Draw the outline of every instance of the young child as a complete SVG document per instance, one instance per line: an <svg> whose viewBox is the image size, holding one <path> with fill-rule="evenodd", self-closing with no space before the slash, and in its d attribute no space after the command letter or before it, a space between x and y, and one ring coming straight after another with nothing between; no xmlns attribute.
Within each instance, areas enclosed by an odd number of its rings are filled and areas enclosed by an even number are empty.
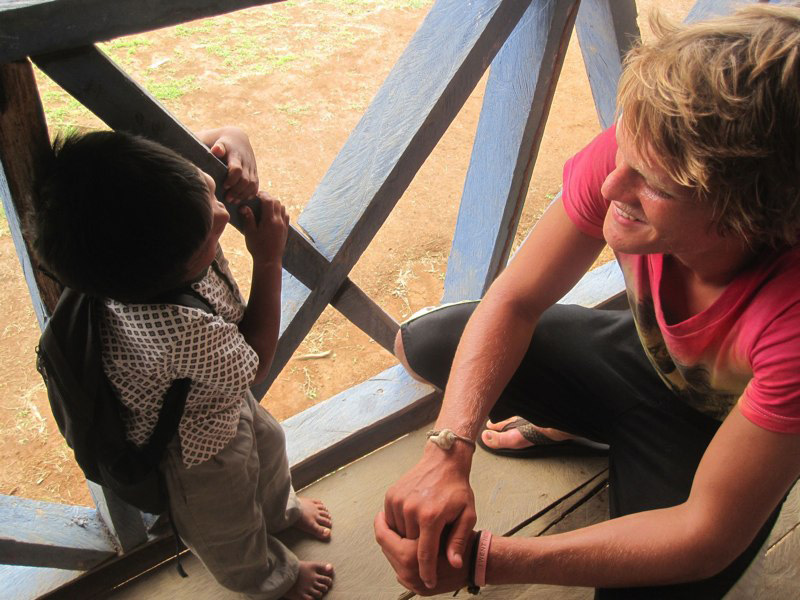
<svg viewBox="0 0 800 600"><path fill-rule="evenodd" d="M250 208L241 206L246 244L253 259L252 289L246 306L217 242L230 218L224 205L216 200L214 180L171 150L143 138L117 132L95 132L59 140L42 172L34 214L34 249L40 260L66 286L105 298L102 322L103 367L125 407L126 436L136 444L144 444L155 425L164 393L174 379L189 377L192 383L178 431L160 463L170 497L171 515L183 540L223 586L257 599L303 599L324 597L333 582L331 564L299 561L273 534L292 525L323 541L330 538L331 517L323 503L294 496L281 425L251 396L250 386L266 378L275 351L279 328L282 255L289 227L285 207L262 191L258 196L262 213L257 223ZM235 203L252 196L257 186L254 156L245 132L230 127L200 133L200 138L228 163L227 199ZM188 284L211 305L216 313L154 301L165 293Z"/></svg>

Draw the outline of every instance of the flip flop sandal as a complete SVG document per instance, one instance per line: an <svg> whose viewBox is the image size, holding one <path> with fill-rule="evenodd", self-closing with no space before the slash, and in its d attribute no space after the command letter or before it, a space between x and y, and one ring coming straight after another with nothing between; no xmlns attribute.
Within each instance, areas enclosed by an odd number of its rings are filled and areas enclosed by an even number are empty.
<svg viewBox="0 0 800 600"><path fill-rule="evenodd" d="M489 429L484 427L477 439L477 443L487 452L501 456L522 458L533 457L575 456L599 456L608 454L608 445L600 443L581 437L560 441L553 440L542 433L534 425L520 417L505 425L498 433L517 428L522 436L534 445L523 448L492 448L486 445L482 438L483 431Z"/></svg>

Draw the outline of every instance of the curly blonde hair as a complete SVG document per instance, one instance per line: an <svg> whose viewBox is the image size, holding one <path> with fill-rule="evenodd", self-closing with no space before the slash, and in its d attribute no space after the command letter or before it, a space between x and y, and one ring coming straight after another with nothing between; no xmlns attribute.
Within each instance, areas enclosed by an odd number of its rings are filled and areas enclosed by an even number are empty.
<svg viewBox="0 0 800 600"><path fill-rule="evenodd" d="M637 46L628 54L619 87L618 104L619 125L629 132L641 156L665 169L677 184L694 189L697 200L712 205L715 225L721 234L742 236L753 248L795 245L800 229L800 4L785 5L751 5L740 9L732 16L686 25L675 25L656 14L650 17L657 41Z"/></svg>

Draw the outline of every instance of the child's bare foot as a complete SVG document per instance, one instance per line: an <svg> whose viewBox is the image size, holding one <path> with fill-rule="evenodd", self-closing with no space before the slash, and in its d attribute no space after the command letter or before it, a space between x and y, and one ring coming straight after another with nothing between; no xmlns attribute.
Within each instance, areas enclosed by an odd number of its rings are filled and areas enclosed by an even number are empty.
<svg viewBox="0 0 800 600"><path fill-rule="evenodd" d="M301 516L293 526L305 532L322 541L328 541L331 536L331 530L332 522L330 513L327 508L320 500L316 500L304 498L298 498L300 504Z"/></svg>
<svg viewBox="0 0 800 600"><path fill-rule="evenodd" d="M331 587L333 582L333 566L328 563L324 563L304 561L300 561L298 578L294 585L284 596L284 600L309 600L323 598L327 593Z"/></svg>

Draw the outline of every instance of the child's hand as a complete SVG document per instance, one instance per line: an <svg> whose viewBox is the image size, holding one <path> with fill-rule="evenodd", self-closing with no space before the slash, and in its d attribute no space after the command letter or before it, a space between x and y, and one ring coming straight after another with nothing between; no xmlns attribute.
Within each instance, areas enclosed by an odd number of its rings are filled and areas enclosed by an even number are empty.
<svg viewBox="0 0 800 600"><path fill-rule="evenodd" d="M258 190L258 180L257 167L253 149L245 132L236 126L227 126L218 129L205 131L199 134L200 139L209 146L212 154L227 164L228 168L228 174L223 186L225 192L225 201L236 204L242 200L246 200L255 196Z"/></svg>
<svg viewBox="0 0 800 600"><path fill-rule="evenodd" d="M257 223L252 210L247 206L240 206L239 211L243 218L243 230L247 248L256 264L280 261L287 240L289 219L286 209L278 200L261 191L257 196L260 204L261 214Z"/></svg>

